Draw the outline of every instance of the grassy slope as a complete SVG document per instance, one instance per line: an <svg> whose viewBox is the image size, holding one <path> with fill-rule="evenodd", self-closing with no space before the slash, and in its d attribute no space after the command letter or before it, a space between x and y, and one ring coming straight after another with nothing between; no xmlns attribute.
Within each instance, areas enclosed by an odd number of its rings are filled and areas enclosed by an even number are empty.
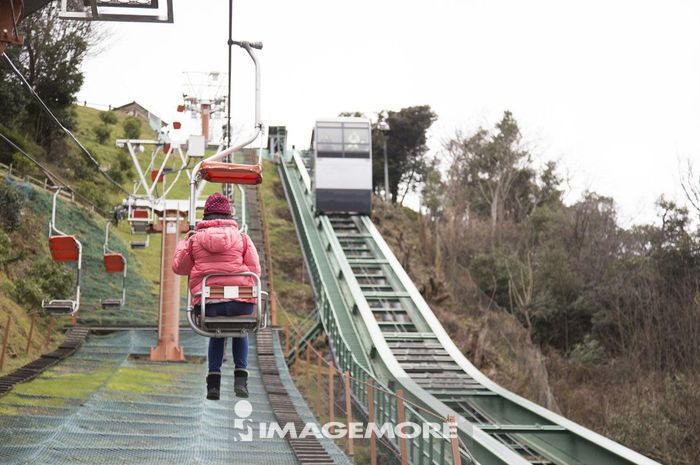
<svg viewBox="0 0 700 465"><path fill-rule="evenodd" d="M262 185L262 197L265 207L265 212L269 230L270 247L272 252L272 263L274 286L280 307L280 316L279 323L283 324L285 318L281 315L285 310L296 316L293 321L299 321L313 310L313 293L307 277L300 245L298 241L293 221L275 165L267 160L264 164L264 181Z"/></svg>
<svg viewBox="0 0 700 465"><path fill-rule="evenodd" d="M79 317L80 323L101 324L143 324L157 322L158 289L160 278L160 235L152 236L149 247L143 250L131 251L128 246L131 236L127 222L121 222L118 227L111 227L110 247L127 255L128 265L128 285L126 306L120 310L101 310L99 303L102 298L120 296L120 277L104 274L101 257L106 219L70 202L60 201L58 209L58 228L69 234L75 234L82 243L84 250L81 311ZM279 297L283 305L301 313L312 310L311 290L308 285L297 286L295 280L304 276L298 271L303 269L300 247L290 247L289 238L294 236L294 229L274 165L268 163L265 168L266 182L263 186L263 196L271 206L267 210L271 233L275 276ZM0 309L11 316L13 329L11 333L9 354L4 372L22 365L40 353L48 318L40 317L37 329L42 338L35 336L29 356L23 352L29 325L28 309L17 303L8 288L0 292ZM124 137L121 124L126 116L117 113L118 121L112 128L111 140L100 145L95 138L94 128L102 124L99 117L100 111L85 107L76 107L78 126L76 134L106 170L122 149L116 147L114 140ZM38 257L49 256L44 230L50 216L51 200L49 193L24 186L25 190L32 189L36 197L30 213L41 231L20 247L34 249ZM170 192L169 199L185 199L189 194L188 178L183 174ZM105 192L111 205L120 203L124 195L117 192ZM203 192L207 195L221 189L218 185L208 184ZM137 156L145 169L150 152ZM142 138L151 138L154 134L144 128ZM8 283L7 277L0 273L0 283ZM132 181L125 180L122 187L129 189ZM284 271L287 266L291 266L293 277ZM61 319L59 324L66 324L69 319ZM61 338L58 331L53 339ZM137 177L134 169L130 177ZM183 279L183 289L187 285Z"/></svg>
<svg viewBox="0 0 700 465"><path fill-rule="evenodd" d="M118 228L112 228L111 247L126 254L129 263L127 304L123 310L102 311L99 306L99 300L104 297L120 297L121 278L104 273L101 257L106 219L74 204L61 201L58 208L59 228L70 234L76 234L84 247L84 254L82 287L83 293L80 321L94 323L142 323L156 321L157 293L160 241L152 241L153 247L135 254L128 250L129 233L128 224L122 222ZM8 352L3 374L26 363L48 348L54 347L63 339L59 330L54 331L52 343L46 347L44 343L49 317L41 316L38 320L29 354L25 351L30 322L30 312L38 309L28 308L16 301L12 291L13 286L6 273L0 271L0 324L3 330L6 324L6 316L12 320ZM14 235L13 243L19 251L28 254L27 263L16 263L10 271L14 280L22 279L22 268L26 268L31 261L48 256L48 248L46 238L46 225L49 220L51 201L49 193L22 185L27 196L32 190L36 201L24 214L33 217L31 231ZM106 169L121 150L113 142L124 136L121 124L126 116L117 113L118 123L112 126L112 139L106 144L98 144L93 128L101 124L99 117L100 111L84 107L75 107L78 123L77 136ZM124 196L116 191L104 192L110 204L119 204ZM150 130L143 129L143 137L152 137ZM56 322L58 327L69 320L64 319ZM125 189L131 183L125 180Z"/></svg>

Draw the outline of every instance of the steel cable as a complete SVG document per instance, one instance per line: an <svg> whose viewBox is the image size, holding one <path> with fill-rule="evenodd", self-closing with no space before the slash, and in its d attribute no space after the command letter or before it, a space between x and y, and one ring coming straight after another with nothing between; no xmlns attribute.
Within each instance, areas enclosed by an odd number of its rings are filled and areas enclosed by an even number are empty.
<svg viewBox="0 0 700 465"><path fill-rule="evenodd" d="M33 97L53 120L75 143L95 166L103 177L104 177L112 184L128 196L130 195L130 192L125 189L108 174L101 167L99 163L87 149L75 136L70 130L66 128L48 107L45 103L32 87L12 61L7 54L3 53L3 56L14 72L28 89Z"/></svg>
<svg viewBox="0 0 700 465"><path fill-rule="evenodd" d="M61 185L70 191L84 203L91 207L96 212L102 216L104 216L104 212L101 212L99 208L88 199L77 191L65 181L45 167L38 161L30 155L1 132L0 133L0 137L15 149L22 155L39 167L47 178L51 180L54 184Z"/></svg>

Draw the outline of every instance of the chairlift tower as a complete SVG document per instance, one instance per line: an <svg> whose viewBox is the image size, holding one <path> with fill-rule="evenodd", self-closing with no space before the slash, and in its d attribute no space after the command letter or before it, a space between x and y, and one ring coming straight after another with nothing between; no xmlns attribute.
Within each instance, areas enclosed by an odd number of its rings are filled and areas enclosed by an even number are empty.
<svg viewBox="0 0 700 465"><path fill-rule="evenodd" d="M180 146L171 142L164 134L160 140L151 140L131 139L117 140L117 146L127 148L138 176L132 196L125 200L125 206L128 210L128 220L131 225L132 233L145 235L146 240L132 241L131 248L144 248L148 246L148 239L151 234L161 234L161 258L158 333L158 341L156 346L151 348L150 359L154 361L183 361L185 357L183 349L179 344L179 319L181 283L180 277L172 272L172 266L174 251L181 237L190 228L187 222L189 201L167 200L167 195L182 174L191 180L191 170L187 168L192 155L189 150L186 155ZM145 157L138 152L146 152L146 147L152 147L151 155ZM195 203L195 208L203 208L203 201ZM169 183L166 182L168 173L174 173ZM141 165L144 157L147 165Z"/></svg>
<svg viewBox="0 0 700 465"><path fill-rule="evenodd" d="M201 133L205 138L206 145L212 140L225 137L226 129L220 137L216 137L215 133L211 132L211 120L217 120L221 119L226 109L228 99L224 92L223 84L226 76L224 73L214 71L212 72L184 72L186 80L186 91L183 95L184 105L178 106L178 111L182 111L189 112L193 118L199 117L201 122Z"/></svg>

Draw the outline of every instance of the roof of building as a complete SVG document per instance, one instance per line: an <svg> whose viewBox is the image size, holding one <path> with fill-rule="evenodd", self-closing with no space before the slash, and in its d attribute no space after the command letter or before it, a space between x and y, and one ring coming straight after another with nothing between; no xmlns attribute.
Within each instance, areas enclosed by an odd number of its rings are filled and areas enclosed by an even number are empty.
<svg viewBox="0 0 700 465"><path fill-rule="evenodd" d="M126 104L118 107L113 108L113 111L126 111L134 106L146 113L155 119L159 120L161 122L161 126L163 127L169 124L163 120L140 104L135 101Z"/></svg>

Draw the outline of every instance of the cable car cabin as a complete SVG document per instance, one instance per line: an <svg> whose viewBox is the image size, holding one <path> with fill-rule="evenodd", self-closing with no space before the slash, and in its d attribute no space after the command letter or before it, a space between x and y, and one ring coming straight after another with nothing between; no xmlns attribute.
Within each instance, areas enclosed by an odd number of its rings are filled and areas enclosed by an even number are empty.
<svg viewBox="0 0 700 465"><path fill-rule="evenodd" d="M236 184L243 185L256 185L262 183L262 169L260 165L256 164L252 165L221 162L211 162L203 161L200 166L199 173L202 179L214 183Z"/></svg>
<svg viewBox="0 0 700 465"><path fill-rule="evenodd" d="M312 188L313 192L314 210L316 214L333 213L352 213L371 214L372 178L371 135L371 122L368 118L340 117L317 121L312 138L314 179Z"/></svg>
<svg viewBox="0 0 700 465"><path fill-rule="evenodd" d="M61 262L74 262L78 260L80 255L79 244L74 236L59 235L49 236L49 247L51 254L53 260Z"/></svg>
<svg viewBox="0 0 700 465"><path fill-rule="evenodd" d="M242 337L249 333L253 333L267 326L267 320L266 309L263 304L263 297L267 298L267 293L261 290L261 282L258 276L250 272L234 274L229 276L248 276L253 277L256 282L256 286L207 286L207 279L218 276L228 276L224 274L211 274L204 277L202 281L202 292L197 295L201 297L200 310L196 311L192 305L192 296L188 294L188 305L187 316L189 324L196 333L203 336L218 338L225 337ZM217 316L219 317L206 316L206 299L256 299L254 311L251 315L246 315L227 317Z"/></svg>

